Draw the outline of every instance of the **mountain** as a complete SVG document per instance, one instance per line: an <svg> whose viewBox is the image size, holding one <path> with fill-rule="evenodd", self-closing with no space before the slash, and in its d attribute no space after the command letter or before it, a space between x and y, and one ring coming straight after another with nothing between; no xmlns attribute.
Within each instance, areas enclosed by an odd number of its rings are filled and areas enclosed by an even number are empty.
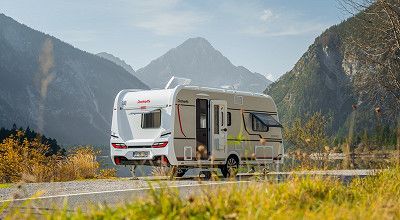
<svg viewBox="0 0 400 220"><path fill-rule="evenodd" d="M102 52L97 54L97 56L99 56L112 62L113 62L118 65L124 68L125 70L133 75L135 75L135 73L134 69L123 60L111 54L104 52Z"/></svg>
<svg viewBox="0 0 400 220"><path fill-rule="evenodd" d="M163 88L172 76L187 78L192 80L191 84L210 87L219 87L228 88L233 86L239 90L258 92L262 92L270 82L262 75L258 73L254 73L241 66L235 66L224 56L209 43L206 39L198 37L199 38L190 38L177 47L172 49L143 68L136 71L136 76L152 88Z"/></svg>
<svg viewBox="0 0 400 220"><path fill-rule="evenodd" d="M380 123L391 124L394 120L385 114L390 107L390 99L384 99L381 101L371 101L365 98L363 94L356 90L356 84L363 84L362 80L359 76L364 73L373 74L376 69L370 65L363 65L361 60L363 55L354 49L354 42L352 38L354 33L371 37L372 33L363 33L362 19L356 19L353 17L337 25L332 26L316 38L314 42L297 62L292 70L286 73L273 83L269 85L265 92L273 97L278 107L280 118L283 122L288 123L292 122L296 118L306 118L310 115L316 112L321 112L333 120L329 131L333 134L339 134L345 137L348 133L348 128L354 126L355 130L374 129L376 125ZM376 110L378 105L381 110L377 115Z"/></svg>
<svg viewBox="0 0 400 220"><path fill-rule="evenodd" d="M15 123L19 126L25 127L27 126L44 134L49 137L56 138L58 142L64 145L81 144L108 145L111 118L114 99L116 95L120 90L129 88L148 89L146 85L121 67L105 59L78 49L51 36L32 29L0 13L0 127L10 127Z"/></svg>
<svg viewBox="0 0 400 220"><path fill-rule="evenodd" d="M352 104L357 102L353 92L350 78L344 71L342 67L343 56L340 49L341 42L337 34L333 32L326 32L315 40L308 50L295 65L293 69L281 77L275 82L270 85L266 92L273 97L278 107L280 115L280 119L285 122L290 122L298 117L302 117L320 111L327 116L332 114L335 129L345 121L352 110Z"/></svg>

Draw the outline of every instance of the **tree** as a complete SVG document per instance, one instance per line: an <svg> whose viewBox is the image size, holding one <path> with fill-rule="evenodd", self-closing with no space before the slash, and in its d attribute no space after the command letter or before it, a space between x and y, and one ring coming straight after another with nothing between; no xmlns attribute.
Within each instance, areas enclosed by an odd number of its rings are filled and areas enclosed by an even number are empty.
<svg viewBox="0 0 400 220"><path fill-rule="evenodd" d="M356 88L362 99L369 101L373 105L379 106L384 102L386 106L386 110L385 114L396 117L400 111L400 28L400 0L338 0L344 11L354 15L355 22L352 23L353 27L348 31L352 47L346 51L347 56L355 58L359 65L363 66L360 72L354 75L354 80Z"/></svg>
<svg viewBox="0 0 400 220"><path fill-rule="evenodd" d="M308 152L322 152L324 147L328 144L328 137L326 132L329 122L327 117L323 116L321 112L317 112L312 115L308 120L304 122L300 118L295 119L293 123L289 126L285 126L284 133L285 139L292 147L301 149Z"/></svg>
<svg viewBox="0 0 400 220"><path fill-rule="evenodd" d="M21 126L18 130L16 125L14 124L12 129L11 130L4 128L0 128L0 142L1 142L7 138L11 135L17 136L16 135L20 132L22 132L23 136L21 137L21 141L26 138L29 141L33 141L37 139L41 141L41 143L49 146L47 150L46 155L47 156L59 154L61 155L65 155L66 153L65 149L61 148L61 146L57 143L56 139L48 138L45 136L41 134L36 132L28 127L24 130Z"/></svg>
<svg viewBox="0 0 400 220"><path fill-rule="evenodd" d="M354 49L362 56L357 56L366 67L361 73L356 75L356 89L362 94L371 102L379 104L380 100L385 100L387 112L386 113L394 118L397 124L397 149L399 153L399 164L400 162L400 0L337 0L341 5L343 10L349 13L359 20L358 24L356 28L361 30L361 34L355 31L351 32Z"/></svg>

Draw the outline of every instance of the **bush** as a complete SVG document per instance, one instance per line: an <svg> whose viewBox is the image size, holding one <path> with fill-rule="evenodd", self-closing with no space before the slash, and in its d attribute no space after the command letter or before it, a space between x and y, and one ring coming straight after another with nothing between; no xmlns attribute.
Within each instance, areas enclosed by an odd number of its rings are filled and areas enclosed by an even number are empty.
<svg viewBox="0 0 400 220"><path fill-rule="evenodd" d="M0 180L2 183L7 182L15 182L24 179L31 181L43 181L50 172L51 174L51 169L48 165L54 157L46 157L45 155L49 146L42 144L37 138L30 142L26 138L22 138L25 134L20 130L16 135L12 135L4 140L0 145Z"/></svg>
<svg viewBox="0 0 400 220"><path fill-rule="evenodd" d="M299 149L308 153L313 152L323 152L324 147L328 145L329 141L327 140L329 139L326 131L330 121L327 117L323 116L321 112L317 112L312 115L308 120L304 121L300 119L295 119L291 125L285 126L283 132L284 136L284 140L289 144L289 150L293 151Z"/></svg>
<svg viewBox="0 0 400 220"><path fill-rule="evenodd" d="M108 169L101 169L99 174L98 177L98 178L102 178L106 179L116 177L116 169L112 168Z"/></svg>
<svg viewBox="0 0 400 220"><path fill-rule="evenodd" d="M17 134L19 135L23 134L23 136L19 138L23 139L26 138L30 142L34 141L39 141L39 139L42 144L48 145L48 150L47 148L46 156L54 155L61 154L59 155L64 155L65 154L65 150L61 148L58 144L56 140L51 138L46 137L46 136L36 132L28 127L24 130L21 126L18 130L16 125L14 124L12 128L11 129L7 129L2 127L0 129L0 142L9 137L12 135L17 136ZM19 132L24 132L22 133L17 133Z"/></svg>
<svg viewBox="0 0 400 220"><path fill-rule="evenodd" d="M91 146L79 147L66 156L56 155L46 156L49 146L42 143L40 139L36 138L29 142L22 131L18 131L16 135L12 135L8 138L4 139L0 146L0 183L6 183L22 181L26 182L63 181L101 177L108 177L115 176L115 172L108 170L103 171L99 170L99 164L96 160L97 153Z"/></svg>
<svg viewBox="0 0 400 220"><path fill-rule="evenodd" d="M93 148L89 146L81 147L76 149L71 153L63 160L59 161L58 167L60 171L59 176L59 180L63 181L79 179L86 179L95 178L97 174L99 168L99 164L96 160L96 153Z"/></svg>

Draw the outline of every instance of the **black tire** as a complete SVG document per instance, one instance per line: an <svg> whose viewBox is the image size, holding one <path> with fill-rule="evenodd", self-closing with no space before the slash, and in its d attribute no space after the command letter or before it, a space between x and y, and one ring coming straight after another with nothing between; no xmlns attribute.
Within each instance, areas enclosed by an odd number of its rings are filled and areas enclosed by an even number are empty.
<svg viewBox="0 0 400 220"><path fill-rule="evenodd" d="M175 176L178 177L183 177L185 173L186 173L188 169L186 168L177 168Z"/></svg>
<svg viewBox="0 0 400 220"><path fill-rule="evenodd" d="M237 157L232 155L230 156L229 156L225 165L221 167L220 168L222 173L225 178L231 177L235 177L238 171L239 165L239 161Z"/></svg>

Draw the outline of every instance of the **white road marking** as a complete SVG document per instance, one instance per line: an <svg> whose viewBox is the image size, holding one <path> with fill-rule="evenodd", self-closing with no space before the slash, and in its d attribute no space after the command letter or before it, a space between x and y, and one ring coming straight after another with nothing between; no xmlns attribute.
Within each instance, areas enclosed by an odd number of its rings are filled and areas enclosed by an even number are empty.
<svg viewBox="0 0 400 220"><path fill-rule="evenodd" d="M228 184L243 183L247 183L252 181L229 181L225 182L216 182L204 183L196 184L176 185L164 187L159 186L153 187L134 188L132 189L112 190L106 191L86 192L81 193L63 194L59 195L43 196L31 198L12 199L2 200L1 199L0 203L9 202L25 201L32 200L49 199L53 198L66 197L78 196L83 195L91 195L107 193L123 192L134 191L143 191L153 189L170 188L193 187L197 186L218 185Z"/></svg>

